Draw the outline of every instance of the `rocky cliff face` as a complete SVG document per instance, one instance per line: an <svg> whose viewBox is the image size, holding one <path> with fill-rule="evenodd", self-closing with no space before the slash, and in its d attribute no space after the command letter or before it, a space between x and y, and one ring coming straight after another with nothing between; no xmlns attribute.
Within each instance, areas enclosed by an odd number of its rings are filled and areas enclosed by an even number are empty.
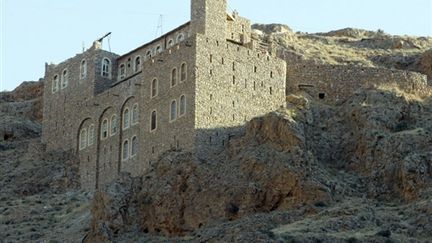
<svg viewBox="0 0 432 243"><path fill-rule="evenodd" d="M130 239L128 232L135 230L135 236L146 233L157 235L190 237L192 241L210 240L214 237L222 241L247 240L256 237L271 241L284 240L296 240L337 242L346 240L377 241L390 237L392 231L397 232L396 240L419 240L432 236L423 228L411 228L409 234L381 204L394 203L395 209L410 208L406 216L409 221L426 220L426 228L432 227L432 221L416 213L414 206L431 199L432 171L432 155L430 149L432 145L432 99L414 99L396 91L371 89L361 91L340 106L325 106L303 94L288 96L288 108L277 111L250 121L243 136L231 140L227 151L216 160L207 164L196 160L192 155L174 151L166 154L145 176L132 178L126 174L117 182L98 192L94 200L92 230L88 240L119 241ZM310 229L315 238L297 234L309 227L322 227L312 219L320 221L326 232L339 232L341 235L319 232L315 229ZM243 226L236 225L238 232L228 230L226 226L250 220L266 233L255 233L250 221ZM354 237L348 235L350 230L369 231ZM226 235L210 236L215 229L224 231ZM424 205L423 210L430 211L430 205ZM351 210L346 219L344 210ZM291 214L298 219L287 218ZM340 226L333 225L335 219ZM371 212L380 211L378 216ZM377 204L367 209L369 204Z"/></svg>

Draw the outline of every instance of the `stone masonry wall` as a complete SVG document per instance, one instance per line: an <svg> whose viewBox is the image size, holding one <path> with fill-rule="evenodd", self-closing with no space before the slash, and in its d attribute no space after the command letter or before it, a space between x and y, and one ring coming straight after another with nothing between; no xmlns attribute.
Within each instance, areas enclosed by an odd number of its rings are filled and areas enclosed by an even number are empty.
<svg viewBox="0 0 432 243"><path fill-rule="evenodd" d="M248 120L279 108L285 103L285 79L286 69L285 62L278 58L226 41L222 42L198 34L197 41L197 65L196 109L197 149L197 153L200 158L208 158L222 150L232 136L237 134Z"/></svg>
<svg viewBox="0 0 432 243"><path fill-rule="evenodd" d="M44 92L44 118L42 123L43 129L42 141L47 144L47 149L59 149L76 150L77 147L74 140L69 138L76 135L76 127L81 121L81 117L75 112L78 110L85 110L94 105L91 100L95 92L95 80L100 80L100 64L102 56L106 56L115 59L115 55L102 50L92 48L85 52L67 60L57 65L47 65L44 80L44 84L48 92ZM86 60L87 64L87 76L83 79L80 78L80 65L82 60ZM68 70L68 86L63 89L60 81L63 70ZM59 90L53 94L52 89L53 79L56 74L59 78Z"/></svg>
<svg viewBox="0 0 432 243"><path fill-rule="evenodd" d="M362 87L369 87L384 84L393 84L406 92L423 94L427 89L427 79L425 75L413 72L378 68L338 65L319 65L307 63L297 63L295 64L290 61L287 66L287 93L298 91L300 89L305 90L313 96L328 102L343 102L352 95L358 89Z"/></svg>

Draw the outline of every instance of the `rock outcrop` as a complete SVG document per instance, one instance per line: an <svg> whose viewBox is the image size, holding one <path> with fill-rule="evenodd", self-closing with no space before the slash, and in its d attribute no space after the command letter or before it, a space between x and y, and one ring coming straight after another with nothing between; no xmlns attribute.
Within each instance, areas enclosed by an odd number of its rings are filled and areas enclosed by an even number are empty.
<svg viewBox="0 0 432 243"><path fill-rule="evenodd" d="M389 90L363 90L343 104L336 106L327 106L310 99L307 95L288 96L289 107L249 121L242 137L232 139L225 154L211 163L200 162L190 154L173 151L162 157L145 176L136 178L125 175L117 182L98 192L94 199L92 233L87 240L116 240L117 235L136 227L142 232L172 236L181 236L210 226L217 222L239 220L258 213L267 213L301 209L304 217L315 215L321 207L327 207L352 197L370 200L412 202L431 196L425 188L432 185L432 155L430 151L432 145L431 100L415 100ZM370 239L383 236L378 234Z"/></svg>

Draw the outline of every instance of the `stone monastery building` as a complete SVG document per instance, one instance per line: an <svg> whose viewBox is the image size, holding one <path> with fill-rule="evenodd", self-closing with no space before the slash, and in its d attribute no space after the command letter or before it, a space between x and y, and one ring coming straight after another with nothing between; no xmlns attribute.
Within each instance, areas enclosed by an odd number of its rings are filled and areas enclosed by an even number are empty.
<svg viewBox="0 0 432 243"><path fill-rule="evenodd" d="M135 176L143 174L158 157L166 151L174 149L193 152L200 159L207 159L223 150L229 140L249 119L279 108L285 103L286 91L286 62L274 54L262 49L259 42L251 38L252 34L250 21L235 14L226 14L226 0L191 0L191 21L152 41L121 56L101 49L101 43L96 41L90 49L57 65L46 65L44 102L43 141L49 150L59 149L75 151L80 160L81 184L83 188L95 189L115 179L120 172L129 172Z"/></svg>

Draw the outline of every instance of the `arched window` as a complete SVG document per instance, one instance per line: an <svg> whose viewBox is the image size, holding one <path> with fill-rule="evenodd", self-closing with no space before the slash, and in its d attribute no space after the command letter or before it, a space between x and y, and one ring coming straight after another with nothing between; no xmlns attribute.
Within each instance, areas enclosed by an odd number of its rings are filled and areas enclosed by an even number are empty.
<svg viewBox="0 0 432 243"><path fill-rule="evenodd" d="M138 149L138 140L137 136L134 136L131 141L132 145L131 143L131 157L133 157L137 155Z"/></svg>
<svg viewBox="0 0 432 243"><path fill-rule="evenodd" d="M124 112L123 113L123 130L128 129L130 126L130 113L128 108L125 108Z"/></svg>
<svg viewBox="0 0 432 243"><path fill-rule="evenodd" d="M173 46L174 44L174 40L172 39L171 38L168 42L168 46L169 48Z"/></svg>
<svg viewBox="0 0 432 243"><path fill-rule="evenodd" d="M155 111L154 110L151 114L151 131L153 131L157 129L157 112Z"/></svg>
<svg viewBox="0 0 432 243"><path fill-rule="evenodd" d="M102 62L101 75L102 77L109 78L111 77L111 61L107 58L103 58Z"/></svg>
<svg viewBox="0 0 432 243"><path fill-rule="evenodd" d="M87 130L84 128L83 128L80 133L80 137L79 141L80 141L79 145L79 149L82 150L86 148L87 144Z"/></svg>
<svg viewBox="0 0 432 243"><path fill-rule="evenodd" d="M161 53L162 52L162 48L159 44L156 48L156 53Z"/></svg>
<svg viewBox="0 0 432 243"><path fill-rule="evenodd" d="M132 125L138 124L139 122L139 113L138 104L134 104L133 108L132 109Z"/></svg>
<svg viewBox="0 0 432 243"><path fill-rule="evenodd" d="M122 160L127 160L129 157L129 142L130 141L126 140L123 142L122 149Z"/></svg>
<svg viewBox="0 0 432 243"><path fill-rule="evenodd" d="M101 130L101 139L105 139L108 138L108 119L104 119L102 123Z"/></svg>
<svg viewBox="0 0 432 243"><path fill-rule="evenodd" d="M80 66L80 79L85 79L87 76L87 65L86 60L82 60Z"/></svg>
<svg viewBox="0 0 432 243"><path fill-rule="evenodd" d="M186 63L182 63L181 67L180 76L180 81L183 82L187 79L187 65Z"/></svg>
<svg viewBox="0 0 432 243"><path fill-rule="evenodd" d="M176 120L177 116L177 104L175 100L174 99L171 103L170 108L170 121L172 121Z"/></svg>
<svg viewBox="0 0 432 243"><path fill-rule="evenodd" d="M134 68L135 72L141 71L141 57L139 56L138 55L135 59Z"/></svg>
<svg viewBox="0 0 432 243"><path fill-rule="evenodd" d="M184 35L185 34L181 33L177 36L177 42L180 42L184 40Z"/></svg>
<svg viewBox="0 0 432 243"><path fill-rule="evenodd" d="M146 56L147 60L148 60L152 58L152 51L150 50L148 50L146 54Z"/></svg>
<svg viewBox="0 0 432 243"><path fill-rule="evenodd" d="M88 133L88 146L90 146L94 144L95 131L95 127L92 123L92 125L90 125Z"/></svg>
<svg viewBox="0 0 432 243"><path fill-rule="evenodd" d="M183 94L180 98L180 116L182 116L186 114L186 96L184 95Z"/></svg>
<svg viewBox="0 0 432 243"><path fill-rule="evenodd" d="M67 69L64 69L62 73L61 80L61 88L63 89L67 87L68 85L69 78L68 77L68 73Z"/></svg>
<svg viewBox="0 0 432 243"><path fill-rule="evenodd" d="M153 79L151 86L151 97L154 97L158 95L158 81L157 79Z"/></svg>
<svg viewBox="0 0 432 243"><path fill-rule="evenodd" d="M175 69L172 69L171 76L171 87L175 86L177 83L177 68L173 68Z"/></svg>
<svg viewBox="0 0 432 243"><path fill-rule="evenodd" d="M59 80L58 75L55 75L52 82L52 93L54 93L58 91L59 89Z"/></svg>
<svg viewBox="0 0 432 243"><path fill-rule="evenodd" d="M113 136L117 133L118 124L117 119L117 115L113 115L111 118L110 125L110 135Z"/></svg>
<svg viewBox="0 0 432 243"><path fill-rule="evenodd" d="M121 80L125 78L126 76L126 68L125 64L121 64L119 68L119 78L117 79Z"/></svg>

